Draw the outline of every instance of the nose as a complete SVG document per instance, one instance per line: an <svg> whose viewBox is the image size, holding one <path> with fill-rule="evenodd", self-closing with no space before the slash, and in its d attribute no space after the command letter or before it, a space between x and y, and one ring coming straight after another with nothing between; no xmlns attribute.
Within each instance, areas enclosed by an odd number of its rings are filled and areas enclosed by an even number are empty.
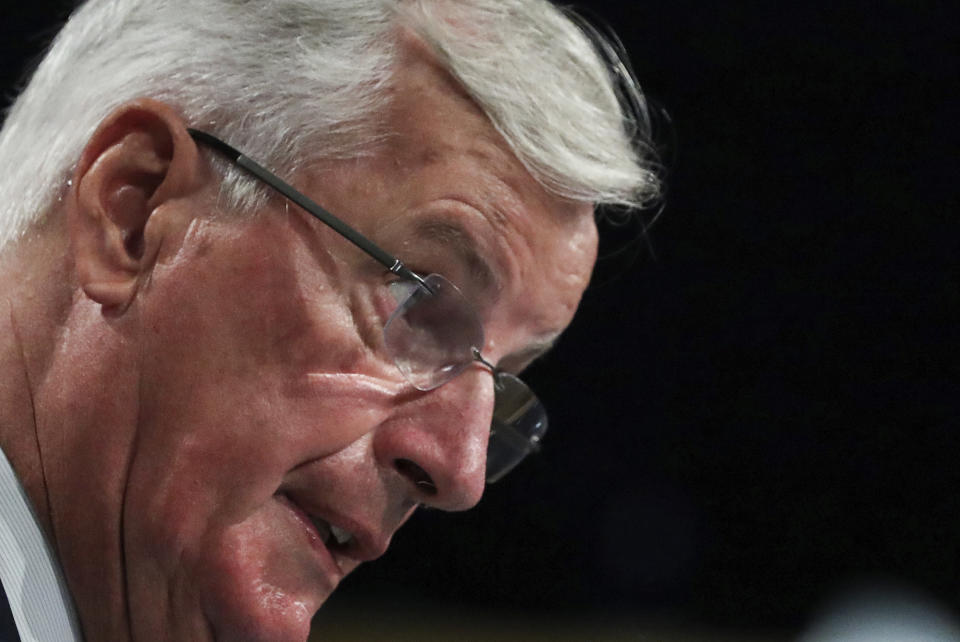
<svg viewBox="0 0 960 642"><path fill-rule="evenodd" d="M374 437L374 447L378 461L398 474L408 486L408 492L412 500L441 509L453 511L469 509L480 500L485 486L486 454L494 401L493 381L489 371L477 363L449 383L431 391L419 393L405 401L392 420L379 428Z"/></svg>

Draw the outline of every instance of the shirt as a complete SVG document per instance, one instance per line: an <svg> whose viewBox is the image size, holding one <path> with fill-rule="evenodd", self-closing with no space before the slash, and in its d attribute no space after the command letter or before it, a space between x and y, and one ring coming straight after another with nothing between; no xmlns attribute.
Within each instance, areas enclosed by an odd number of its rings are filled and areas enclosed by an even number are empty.
<svg viewBox="0 0 960 642"><path fill-rule="evenodd" d="M22 642L81 642L82 638L72 602L58 560L45 536L24 488L4 453L0 448L0 578Z"/></svg>

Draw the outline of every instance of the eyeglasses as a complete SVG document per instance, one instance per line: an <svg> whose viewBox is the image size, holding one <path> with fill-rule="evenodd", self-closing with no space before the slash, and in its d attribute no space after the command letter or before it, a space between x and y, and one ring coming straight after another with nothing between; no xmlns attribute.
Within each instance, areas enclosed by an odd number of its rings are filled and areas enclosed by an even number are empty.
<svg viewBox="0 0 960 642"><path fill-rule="evenodd" d="M384 326L384 344L388 353L404 377L418 390L428 391L446 384L477 361L490 370L494 380L495 402L487 452L486 481L492 483L500 479L532 452L536 452L548 426L545 409L529 387L517 377L501 370L483 358L479 350L484 344L484 331L476 310L455 285L437 273L422 277L353 228L266 169L220 139L203 131L187 129L193 139L212 148L336 231L400 278L390 289L397 302L397 307Z"/></svg>

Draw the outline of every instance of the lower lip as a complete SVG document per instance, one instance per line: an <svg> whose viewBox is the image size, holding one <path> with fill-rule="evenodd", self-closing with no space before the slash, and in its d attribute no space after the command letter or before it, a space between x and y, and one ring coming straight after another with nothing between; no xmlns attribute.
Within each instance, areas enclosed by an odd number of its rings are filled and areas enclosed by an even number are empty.
<svg viewBox="0 0 960 642"><path fill-rule="evenodd" d="M280 504L287 508L302 526L313 549L317 553L326 574L332 577L334 584L339 582L344 574L329 550L324 544L308 515L294 503L285 494L279 494L275 496Z"/></svg>

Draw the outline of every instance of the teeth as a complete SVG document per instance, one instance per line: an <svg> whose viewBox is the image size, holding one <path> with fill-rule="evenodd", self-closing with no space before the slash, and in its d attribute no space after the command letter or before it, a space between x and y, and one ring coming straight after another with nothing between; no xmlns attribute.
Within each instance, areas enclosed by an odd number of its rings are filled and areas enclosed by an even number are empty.
<svg viewBox="0 0 960 642"><path fill-rule="evenodd" d="M350 541L353 537L351 533L345 530L339 528L335 526L331 525L330 527L330 531L337 543L341 545L345 544Z"/></svg>
<svg viewBox="0 0 960 642"><path fill-rule="evenodd" d="M325 544L330 540L331 534L331 526L322 519L310 516L311 521L316 528L321 539Z"/></svg>
<svg viewBox="0 0 960 642"><path fill-rule="evenodd" d="M350 532L332 525L325 521L317 517L311 517L311 521L316 528L324 544L329 544L332 539L336 541L340 546L352 540L353 536Z"/></svg>

